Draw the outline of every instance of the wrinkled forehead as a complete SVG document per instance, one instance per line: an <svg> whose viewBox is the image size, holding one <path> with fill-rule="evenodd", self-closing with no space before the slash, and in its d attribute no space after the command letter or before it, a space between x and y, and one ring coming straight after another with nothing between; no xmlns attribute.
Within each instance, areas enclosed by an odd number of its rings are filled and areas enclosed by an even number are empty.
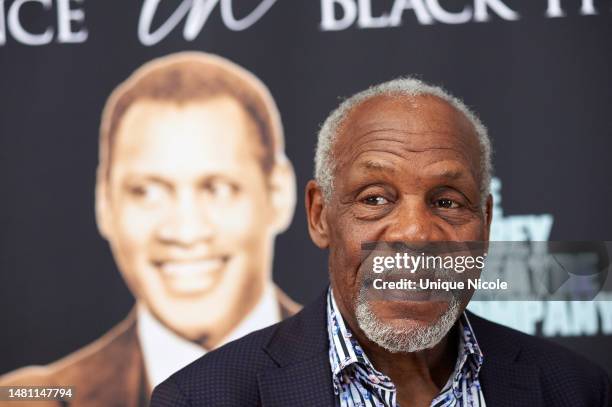
<svg viewBox="0 0 612 407"><path fill-rule="evenodd" d="M353 157L358 150L370 148L377 144L392 142L396 146L401 144L401 148L412 151L423 151L431 149L451 149L460 152L469 161L479 167L481 151L479 141L475 128L465 115L447 102L435 96L427 95L411 96L378 96L367 100L354 107L347 115L339 127L333 149L337 163Z"/></svg>

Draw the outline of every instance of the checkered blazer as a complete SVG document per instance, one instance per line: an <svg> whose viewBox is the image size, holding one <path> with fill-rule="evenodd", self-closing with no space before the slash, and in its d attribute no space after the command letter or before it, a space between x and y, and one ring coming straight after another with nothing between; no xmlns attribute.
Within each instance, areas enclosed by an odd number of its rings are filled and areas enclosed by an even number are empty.
<svg viewBox="0 0 612 407"><path fill-rule="evenodd" d="M328 350L329 345L326 324L326 297L323 293L318 299L291 318L232 342L209 353L177 372L154 390L150 407L292 406L334 406L336 402L333 390ZM607 407L612 405L610 381L607 375L601 368L570 351L551 342L524 334L469 314L469 318L484 355L484 363L479 376L487 406L496 407Z"/></svg>

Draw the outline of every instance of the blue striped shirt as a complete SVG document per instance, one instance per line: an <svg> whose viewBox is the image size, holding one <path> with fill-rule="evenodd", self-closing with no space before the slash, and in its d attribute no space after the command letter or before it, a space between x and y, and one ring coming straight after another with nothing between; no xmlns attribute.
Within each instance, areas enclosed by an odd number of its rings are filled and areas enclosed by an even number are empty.
<svg viewBox="0 0 612 407"><path fill-rule="evenodd" d="M337 307L331 287L328 292L327 305L328 330L330 345L329 355L332 372L334 390L340 407L398 407L396 387L389 377L376 370L344 321ZM431 407L486 407L478 378L478 374L483 362L483 357L465 312L459 320L459 351L453 374L449 378L446 384L437 396L432 400Z"/></svg>

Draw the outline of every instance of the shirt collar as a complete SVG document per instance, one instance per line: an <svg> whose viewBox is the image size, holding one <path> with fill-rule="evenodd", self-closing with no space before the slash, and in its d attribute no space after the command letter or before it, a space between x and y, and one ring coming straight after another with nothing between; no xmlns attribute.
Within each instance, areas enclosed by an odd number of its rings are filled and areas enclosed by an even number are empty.
<svg viewBox="0 0 612 407"><path fill-rule="evenodd" d="M138 321L137 325L139 341L141 346L147 378L151 388L155 387L175 372L205 354L206 349L180 336L169 329L153 316L143 304L139 304L137 309ZM265 286L264 292L258 303L247 315L227 336L219 346L239 338L251 332L279 322L281 318L279 305L275 293L274 285L270 283Z"/></svg>
<svg viewBox="0 0 612 407"><path fill-rule="evenodd" d="M328 291L327 302L327 310L328 332L330 344L329 358L334 382L334 389L338 395L340 381L346 380L346 375L352 365L359 363L370 372L369 378L372 384L376 385L380 384L386 387L392 383L389 377L376 370L344 321L335 301L331 286ZM462 378L467 378L468 384L476 380L484 359L473 330L465 311L458 320L459 333L458 356L454 371L444 388L453 387L453 391L457 396L461 391L460 387Z"/></svg>
<svg viewBox="0 0 612 407"><path fill-rule="evenodd" d="M467 386L472 386L473 383L478 380L478 376L484 360L483 354L479 346L474 332L468 317L465 311L461 316L458 323L459 333L458 356L454 371L445 387L452 386L454 394L457 399L462 392L461 385L463 377Z"/></svg>
<svg viewBox="0 0 612 407"><path fill-rule="evenodd" d="M353 375L352 368L358 364L364 367L368 373L368 380L372 386L389 389L394 387L390 378L377 370L376 370L344 321L341 314L338 309L331 286L328 291L327 304L328 332L330 344L329 356L331 367L335 394L339 394L341 381L350 381Z"/></svg>

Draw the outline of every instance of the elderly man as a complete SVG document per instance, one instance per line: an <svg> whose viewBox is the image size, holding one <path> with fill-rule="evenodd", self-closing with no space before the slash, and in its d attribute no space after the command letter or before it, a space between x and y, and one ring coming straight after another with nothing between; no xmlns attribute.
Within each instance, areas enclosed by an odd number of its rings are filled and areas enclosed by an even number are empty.
<svg viewBox="0 0 612 407"><path fill-rule="evenodd" d="M0 385L73 386L75 390L70 406L146 406L152 389L177 370L218 346L294 314L298 308L272 281L274 237L288 226L293 214L295 198L295 179L292 167L284 153L283 132L278 109L265 85L251 73L224 58L200 52L182 52L150 61L135 72L111 94L105 106L100 130L100 159L97 176L96 205L98 226L102 236L108 241L123 277L136 299L136 306L126 319L97 341L48 366L24 368L3 377Z"/></svg>
<svg viewBox="0 0 612 407"><path fill-rule="evenodd" d="M566 350L476 317L465 310L469 297L460 301L437 299L375 301L365 294L362 247L363 242L409 242L414 245L442 242L488 241L493 201L487 190L491 173L490 144L485 127L464 104L441 89L413 79L399 79L370 88L347 99L326 120L319 134L316 158L316 179L306 186L306 207L311 238L318 247L329 249L330 290L294 317L220 348L172 376L154 391L152 406L207 406L211 405L278 406L604 406L610 401L609 382L604 371Z"/></svg>

